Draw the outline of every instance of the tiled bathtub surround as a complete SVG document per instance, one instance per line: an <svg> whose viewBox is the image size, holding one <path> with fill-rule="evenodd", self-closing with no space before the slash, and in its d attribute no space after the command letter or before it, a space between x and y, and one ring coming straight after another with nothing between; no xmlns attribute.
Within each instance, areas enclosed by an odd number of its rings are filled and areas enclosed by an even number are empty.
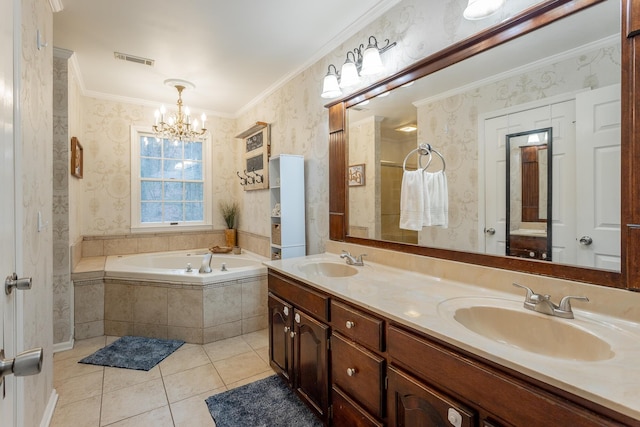
<svg viewBox="0 0 640 427"><path fill-rule="evenodd" d="M83 339L103 335L139 335L162 338L182 339L190 343L204 344L264 329L267 325L267 279L265 274L219 283L204 285L148 282L106 278L90 278L91 274L79 273L85 277L75 278L75 339Z"/></svg>
<svg viewBox="0 0 640 427"><path fill-rule="evenodd" d="M223 230L208 231L147 234L135 234L100 236L85 236L71 247L71 255L74 267L84 258L115 255L121 255L194 249L225 245L225 239ZM238 231L238 244L246 250L267 257L269 253L269 237L246 232Z"/></svg>

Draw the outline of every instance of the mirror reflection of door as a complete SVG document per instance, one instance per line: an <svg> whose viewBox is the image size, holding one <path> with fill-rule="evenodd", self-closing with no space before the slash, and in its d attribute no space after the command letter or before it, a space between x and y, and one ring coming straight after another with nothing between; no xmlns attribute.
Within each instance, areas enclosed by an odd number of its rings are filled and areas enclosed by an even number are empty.
<svg viewBox="0 0 640 427"><path fill-rule="evenodd" d="M551 152L552 128L546 128L515 133L506 135L506 147L507 151L506 162L507 169L506 192L506 208L507 228L506 255L551 261L552 255L551 247L552 237L551 219L552 215L551 202L552 162L547 161Z"/></svg>

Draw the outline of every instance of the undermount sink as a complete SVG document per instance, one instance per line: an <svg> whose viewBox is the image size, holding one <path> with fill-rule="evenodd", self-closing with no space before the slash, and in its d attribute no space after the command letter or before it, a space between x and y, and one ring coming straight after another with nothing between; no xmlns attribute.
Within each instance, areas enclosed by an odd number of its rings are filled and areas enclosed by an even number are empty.
<svg viewBox="0 0 640 427"><path fill-rule="evenodd" d="M298 267L302 273L313 275L319 275L329 277L347 277L352 276L358 273L358 269L354 267L345 264L332 262L312 262L299 265Z"/></svg>
<svg viewBox="0 0 640 427"><path fill-rule="evenodd" d="M526 311L519 302L507 300L484 298L474 298L464 302L465 298L458 298L441 303L440 311L441 315L452 316L454 321L468 330L494 341L530 352L556 358L584 361L597 361L611 359L615 354L607 342L590 332L572 324L571 320L556 318L547 315Z"/></svg>

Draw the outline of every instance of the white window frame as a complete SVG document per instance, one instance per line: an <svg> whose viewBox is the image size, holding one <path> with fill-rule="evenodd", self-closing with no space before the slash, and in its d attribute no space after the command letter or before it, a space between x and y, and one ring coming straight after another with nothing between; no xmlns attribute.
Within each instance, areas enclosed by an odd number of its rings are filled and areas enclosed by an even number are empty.
<svg viewBox="0 0 640 427"><path fill-rule="evenodd" d="M151 127L145 126L131 126L131 172L130 176L131 184L131 233L138 233L160 232L181 231L194 231L209 230L213 229L212 212L212 153L210 136L208 135L203 141L203 175L204 188L203 200L204 216L202 222L176 223L178 224L144 223L141 222L141 189L140 166L140 138L144 136L155 137Z"/></svg>

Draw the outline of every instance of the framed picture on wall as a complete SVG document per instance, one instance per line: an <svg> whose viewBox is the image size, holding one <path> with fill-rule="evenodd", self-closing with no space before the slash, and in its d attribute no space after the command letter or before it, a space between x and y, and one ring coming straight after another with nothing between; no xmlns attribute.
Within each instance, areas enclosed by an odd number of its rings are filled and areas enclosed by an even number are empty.
<svg viewBox="0 0 640 427"><path fill-rule="evenodd" d="M254 190L265 189L269 188L268 175L268 161L270 154L270 127L268 123L264 122L255 122L257 123L235 137L243 140L244 150L244 171L236 172L242 181L242 187L245 191Z"/></svg>
<svg viewBox="0 0 640 427"><path fill-rule="evenodd" d="M365 186L365 164L358 164L356 165L349 166L348 171L348 186Z"/></svg>
<svg viewBox="0 0 640 427"><path fill-rule="evenodd" d="M81 179L83 178L83 148L79 141L76 137L71 137L71 154L70 165L71 175Z"/></svg>

